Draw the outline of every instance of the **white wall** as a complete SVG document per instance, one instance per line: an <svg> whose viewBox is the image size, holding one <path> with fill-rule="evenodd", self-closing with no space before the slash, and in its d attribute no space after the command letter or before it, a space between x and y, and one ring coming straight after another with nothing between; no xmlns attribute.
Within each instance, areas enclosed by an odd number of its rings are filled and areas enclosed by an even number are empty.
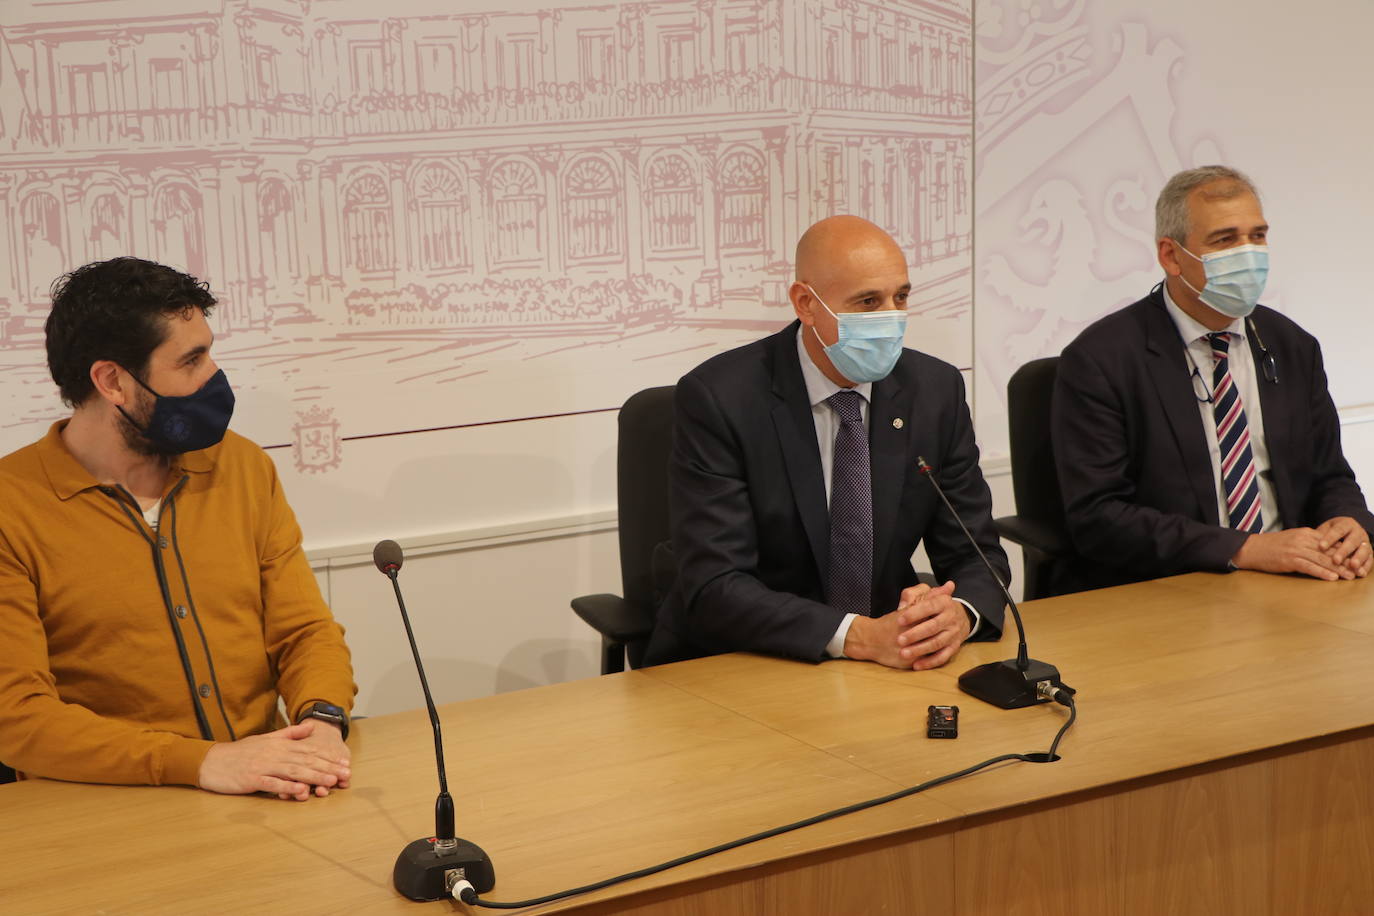
<svg viewBox="0 0 1374 916"><path fill-rule="evenodd" d="M598 671L600 641L569 609L569 599L578 595L620 591L618 556L613 518L602 518L557 528L490 531L468 542L409 548L400 581L435 700L450 701L595 675ZM371 715L411 708L422 703L422 695L390 583L372 565L369 549L367 556L338 555L314 560L317 573L338 620L345 626L358 686L357 713Z"/></svg>
<svg viewBox="0 0 1374 916"><path fill-rule="evenodd" d="M975 325L977 422L990 453L1006 453L1005 385L1013 370L1030 359L1057 353L1090 321L1144 295L1161 277L1153 251L1153 202L1165 179L1180 169L1223 161L1247 172L1258 184L1269 222L1273 270L1263 301L1297 320L1322 341L1335 404L1345 409L1373 403L1366 355L1373 274L1366 215L1374 209L1374 178L1365 155L1374 137L1366 112L1374 83L1364 38L1374 27L1374 5L1362 0L1319 0L1298 10L1283 4L1165 0L1148 3L1022 3L1017 0L977 0L976 18Z"/></svg>

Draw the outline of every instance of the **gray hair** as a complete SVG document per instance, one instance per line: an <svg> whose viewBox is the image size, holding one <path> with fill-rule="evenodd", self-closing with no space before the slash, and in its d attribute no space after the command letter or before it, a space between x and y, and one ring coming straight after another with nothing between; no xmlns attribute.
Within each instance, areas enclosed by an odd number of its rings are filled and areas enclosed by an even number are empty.
<svg viewBox="0 0 1374 916"><path fill-rule="evenodd" d="M1220 199L1228 199L1247 192L1259 197L1258 191L1251 180L1238 170L1222 165L1210 165L1182 171L1171 177L1159 195L1156 205L1156 239L1169 238L1182 243L1186 237L1190 228L1188 197L1192 191L1206 184L1219 181L1225 183L1206 195Z"/></svg>

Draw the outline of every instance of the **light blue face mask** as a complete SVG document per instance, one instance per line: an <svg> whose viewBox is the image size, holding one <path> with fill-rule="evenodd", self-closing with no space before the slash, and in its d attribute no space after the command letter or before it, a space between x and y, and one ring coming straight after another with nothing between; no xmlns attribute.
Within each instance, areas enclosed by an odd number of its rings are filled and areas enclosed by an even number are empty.
<svg viewBox="0 0 1374 916"><path fill-rule="evenodd" d="M1179 248L1203 264L1207 282L1202 290L1196 289L1180 275L1182 282L1199 297L1201 301L1221 314L1234 318L1244 318L1252 313L1266 284L1268 269L1268 250L1266 246L1247 244L1198 257L1180 244Z"/></svg>
<svg viewBox="0 0 1374 916"><path fill-rule="evenodd" d="M908 314L903 310L885 310L870 312L835 314L808 284L813 297L837 320L838 334L836 344L826 346L813 325L812 329L835 368L847 379L857 384L876 382L886 377L896 365L902 351Z"/></svg>

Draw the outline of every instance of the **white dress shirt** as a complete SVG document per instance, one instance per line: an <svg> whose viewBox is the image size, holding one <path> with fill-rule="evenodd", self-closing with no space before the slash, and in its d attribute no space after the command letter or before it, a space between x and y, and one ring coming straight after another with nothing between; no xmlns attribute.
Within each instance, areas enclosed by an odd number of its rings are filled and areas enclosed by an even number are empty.
<svg viewBox="0 0 1374 916"><path fill-rule="evenodd" d="M826 400L837 392L850 389L861 396L860 409L865 428L868 429L872 383L865 383L846 389L830 380L815 364L806 350L802 336L808 329L806 325L801 325L797 337L798 356L811 407L822 467L824 486L828 508L831 490L834 440L839 427L839 419ZM844 618L826 647L826 654L834 658L842 657L845 638L857 614L849 613ZM981 615L966 601L956 598L973 616L970 637L981 625Z"/></svg>
<svg viewBox="0 0 1374 916"><path fill-rule="evenodd" d="M1264 430L1259 391L1259 376L1250 347L1244 319L1237 319L1221 330L1232 335L1228 353L1229 368L1244 410L1249 430L1265 533L1281 529L1276 494ZM1196 368L1196 376L1191 379L1195 396L1211 393L1214 365L1211 344L1207 337L1212 331L1184 312L1173 300L1166 284L1161 287L1166 307L1179 331L1191 372ZM1229 515L1221 470L1221 458L1212 402L1199 399L1197 403L1208 447L1215 485L1219 522L1222 527L1229 527Z"/></svg>

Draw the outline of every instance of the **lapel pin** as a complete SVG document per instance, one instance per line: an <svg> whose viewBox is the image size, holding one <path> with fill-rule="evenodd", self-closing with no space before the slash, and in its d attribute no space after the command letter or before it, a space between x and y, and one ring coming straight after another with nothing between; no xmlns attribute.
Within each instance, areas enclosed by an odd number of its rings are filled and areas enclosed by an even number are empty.
<svg viewBox="0 0 1374 916"><path fill-rule="evenodd" d="M904 425L904 421L900 418L893 418L892 424L893 428L900 430Z"/></svg>

